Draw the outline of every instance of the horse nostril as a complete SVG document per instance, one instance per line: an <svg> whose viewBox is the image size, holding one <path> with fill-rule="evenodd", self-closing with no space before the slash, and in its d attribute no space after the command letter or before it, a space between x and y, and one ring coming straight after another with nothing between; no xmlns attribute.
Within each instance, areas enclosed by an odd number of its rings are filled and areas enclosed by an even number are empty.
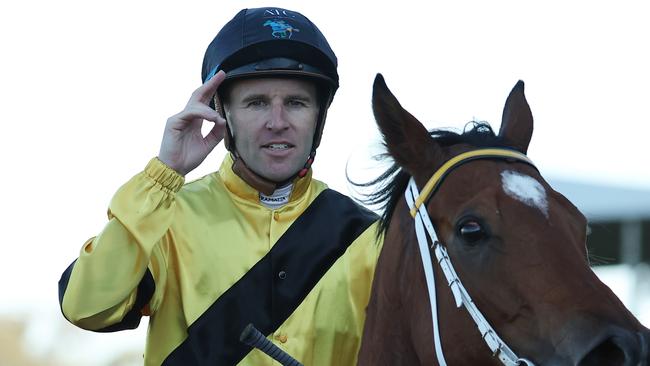
<svg viewBox="0 0 650 366"><path fill-rule="evenodd" d="M598 345L587 354L584 357L578 364L578 366L589 366L604 365L621 366L625 365L625 352L614 342L612 338L609 338Z"/></svg>

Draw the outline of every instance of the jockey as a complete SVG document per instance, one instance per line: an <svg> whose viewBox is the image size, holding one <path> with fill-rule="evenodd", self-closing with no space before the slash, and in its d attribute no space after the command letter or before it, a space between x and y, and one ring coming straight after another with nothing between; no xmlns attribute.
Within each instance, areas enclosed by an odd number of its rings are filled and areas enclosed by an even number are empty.
<svg viewBox="0 0 650 366"><path fill-rule="evenodd" d="M244 9L225 25L205 51L202 74L203 84L193 93L184 109L167 120L158 156L119 189L110 202L106 227L82 246L79 257L64 272L59 283L59 298L64 316L77 327L106 333L137 327L142 316L150 316L144 361L145 365L274 365L267 355L240 342L240 333L251 323L272 342L305 365L355 365L373 276L381 245L375 242L376 216L312 177L311 165L322 134L327 111L338 86L337 60L322 33L299 12L276 8ZM223 138L228 152L217 172L185 184L185 175L197 167ZM200 130L205 119L215 124L205 137Z"/></svg>

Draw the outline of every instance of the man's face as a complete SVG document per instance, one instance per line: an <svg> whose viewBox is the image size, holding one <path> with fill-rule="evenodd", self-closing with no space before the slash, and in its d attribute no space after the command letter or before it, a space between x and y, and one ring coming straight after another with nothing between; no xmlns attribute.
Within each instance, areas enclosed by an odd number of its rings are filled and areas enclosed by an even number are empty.
<svg viewBox="0 0 650 366"><path fill-rule="evenodd" d="M304 165L308 158L312 145L319 109L315 84L302 80L294 79L262 78L235 81L230 88L225 106L226 118L234 137L237 151L248 167L260 176L275 182L283 182L298 172Z"/></svg>

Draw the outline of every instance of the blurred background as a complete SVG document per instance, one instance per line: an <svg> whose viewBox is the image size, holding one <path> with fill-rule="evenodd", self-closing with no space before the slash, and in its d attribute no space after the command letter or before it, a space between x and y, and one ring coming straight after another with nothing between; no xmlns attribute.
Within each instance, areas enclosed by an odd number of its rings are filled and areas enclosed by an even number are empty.
<svg viewBox="0 0 650 366"><path fill-rule="evenodd" d="M320 27L339 57L341 86L333 104L315 165L315 176L341 192L353 193L346 179L346 169L353 180L369 180L379 171L372 156L381 150L370 106L371 86L376 72L381 72L402 105L429 128L462 128L470 120L486 120L498 131L503 102L518 79L526 81L526 94L535 118L535 132L528 154L554 188L569 198L590 220L589 246L597 273L645 325L650 327L650 219L649 118L650 83L647 6L643 1L432 1L335 2L276 1L273 5L301 11ZM0 219L3 234L0 244L0 366L29 365L141 365L146 328L146 318L138 330L113 334L97 334L76 329L61 317L56 284L63 270L75 259L84 241L99 232L106 221L106 209L113 192L157 154L165 120L182 109L193 90L199 86L203 52L218 30L241 8L267 6L268 1L117 1L106 2L26 0L0 3L0 108L2 172L0 191L4 193ZM225 152L220 145L187 180L192 180L216 170Z"/></svg>

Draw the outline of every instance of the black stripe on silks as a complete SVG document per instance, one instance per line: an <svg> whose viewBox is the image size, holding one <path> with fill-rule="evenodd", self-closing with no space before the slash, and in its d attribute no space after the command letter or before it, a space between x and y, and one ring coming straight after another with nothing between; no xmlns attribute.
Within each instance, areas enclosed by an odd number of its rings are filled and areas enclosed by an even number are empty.
<svg viewBox="0 0 650 366"><path fill-rule="evenodd" d="M239 341L241 333L248 324L252 324L267 336L276 330L293 312L330 267L346 250L349 245L378 218L375 214L359 206L346 196L329 189L322 192L297 220L291 226L265 256L261 259L239 280L216 300L188 329L188 337L164 360L163 365L235 365L251 351L251 347Z"/></svg>
<svg viewBox="0 0 650 366"><path fill-rule="evenodd" d="M138 285L136 299L133 307L123 318L120 322L104 328L92 331L99 332L112 332L129 329L135 329L139 324L142 316L141 312L145 305L149 302L155 291L155 283L152 275L148 267L142 279ZM62 306L64 297L72 271L76 262L76 259L63 273L59 281L59 300L61 311L64 316Z"/></svg>
<svg viewBox="0 0 650 366"><path fill-rule="evenodd" d="M146 306L153 296L155 289L155 283L152 274L148 268L147 269L142 279L138 285L136 299L132 308L123 318L120 322L95 331L98 332L112 332L129 329L133 329L137 328L143 315L142 314L142 309Z"/></svg>
<svg viewBox="0 0 650 366"><path fill-rule="evenodd" d="M76 262L76 260L71 263L63 273L58 283L58 291L60 307L63 314L62 304L65 293L65 292L67 288L72 271ZM64 316L65 318L65 313Z"/></svg>

